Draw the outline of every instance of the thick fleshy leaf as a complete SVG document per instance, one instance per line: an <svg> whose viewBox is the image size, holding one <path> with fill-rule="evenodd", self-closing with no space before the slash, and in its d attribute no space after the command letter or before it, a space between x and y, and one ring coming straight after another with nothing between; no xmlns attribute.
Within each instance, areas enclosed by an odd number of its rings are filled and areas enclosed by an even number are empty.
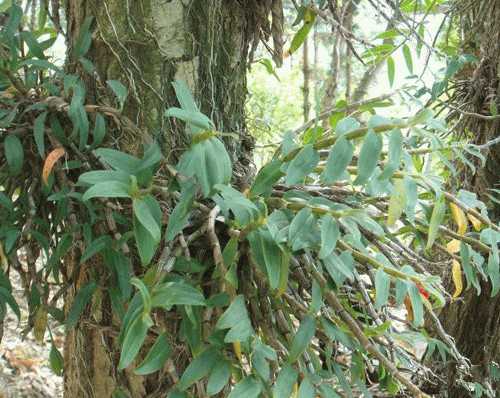
<svg viewBox="0 0 500 398"><path fill-rule="evenodd" d="M280 280L280 272L283 254L279 246L276 244L269 231L261 228L261 229L251 232L247 237L250 244L251 252L257 264L260 266L261 270L267 274L271 288L274 289L278 288Z"/></svg>
<svg viewBox="0 0 500 398"><path fill-rule="evenodd" d="M189 388L192 384L209 375L210 372L213 368L221 359L216 349L211 347L207 349L203 352L194 358L184 372L179 382L178 387L182 390Z"/></svg>
<svg viewBox="0 0 500 398"><path fill-rule="evenodd" d="M312 172L318 163L320 159L318 152L314 148L312 144L309 144L303 147L298 154L293 158L288 167L287 170L285 181L287 185L293 185L302 183L307 175Z"/></svg>
<svg viewBox="0 0 500 398"><path fill-rule="evenodd" d="M267 197L271 193L273 186L284 174L281 170L282 162L281 160L275 159L263 167L258 173L252 186L249 193L253 196L261 196Z"/></svg>
<svg viewBox="0 0 500 398"><path fill-rule="evenodd" d="M382 140L380 134L374 133L376 131L370 130L366 136L360 151L358 162L358 174L354 184L359 185L365 184L371 177L377 165L382 148Z"/></svg>
<svg viewBox="0 0 500 398"><path fill-rule="evenodd" d="M335 248L338 239L340 235L340 232L338 224L334 218L328 214L321 218L320 222L321 234L321 248L319 254L319 258L323 259L331 254Z"/></svg>
<svg viewBox="0 0 500 398"><path fill-rule="evenodd" d="M135 369L134 373L140 375L144 375L152 373L162 369L166 361L170 355L172 351L172 349L166 337L166 333L162 333L162 334L158 336L154 344L149 351L147 355L141 364Z"/></svg>
<svg viewBox="0 0 500 398"><path fill-rule="evenodd" d="M335 142L335 143L331 150L327 159L327 163L321 175L322 182L329 184L334 183L342 177L347 167L351 162L354 151L354 147L349 141L342 137Z"/></svg>
<svg viewBox="0 0 500 398"><path fill-rule="evenodd" d="M259 397L262 390L262 384L253 377L247 377L241 381L236 385L228 396L228 398L255 398Z"/></svg>
<svg viewBox="0 0 500 398"><path fill-rule="evenodd" d="M79 289L77 294L73 302L70 310L66 319L66 327L71 330L77 323L82 313L86 306L89 302L97 288L97 284L95 282L91 282Z"/></svg>
<svg viewBox="0 0 500 398"><path fill-rule="evenodd" d="M140 313L128 326L121 348L121 352L118 369L121 370L129 366L137 355L143 344L148 331L153 324L153 322L149 315Z"/></svg>
<svg viewBox="0 0 500 398"><path fill-rule="evenodd" d="M298 371L293 368L290 364L286 364L281 370L276 380L273 390L273 398L280 398L291 397L294 385L296 382L298 375Z"/></svg>
<svg viewBox="0 0 500 398"><path fill-rule="evenodd" d="M388 274L384 272L383 268L379 268L375 275L375 288L376 292L375 307L378 309L387 304L389 296L390 278Z"/></svg>
<svg viewBox="0 0 500 398"><path fill-rule="evenodd" d="M291 363L295 362L306 349L315 333L316 329L316 321L312 316L308 315L303 318L297 331L293 339L289 353L288 362Z"/></svg>
<svg viewBox="0 0 500 398"><path fill-rule="evenodd" d="M208 380L207 389L207 394L210 396L214 395L220 392L224 387L229 382L231 374L231 363L225 360L220 360L215 366L211 372Z"/></svg>
<svg viewBox="0 0 500 398"><path fill-rule="evenodd" d="M219 319L216 325L216 329L230 329L224 340L226 343L238 341L245 341L255 333L251 324L245 304L245 299L243 295L238 295Z"/></svg>

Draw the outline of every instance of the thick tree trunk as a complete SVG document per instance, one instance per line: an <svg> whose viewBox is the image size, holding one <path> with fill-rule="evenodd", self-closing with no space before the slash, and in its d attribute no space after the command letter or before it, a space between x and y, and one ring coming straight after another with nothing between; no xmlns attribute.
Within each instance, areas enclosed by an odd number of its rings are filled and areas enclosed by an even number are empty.
<svg viewBox="0 0 500 398"><path fill-rule="evenodd" d="M455 104L470 112L489 115L493 103L500 104L500 3L496 0L474 2L473 6L462 18L464 37L463 44L464 52L475 54L479 60L475 70L466 70L461 78L467 78L467 89L459 93L461 103ZM459 350L471 360L474 374L482 378L488 377L489 367L492 361L500 364L500 296L490 297L491 287L484 282L480 296L472 289L466 292L461 300L447 306L441 314L441 318L447 331L455 338ZM485 203L489 203L490 213L496 223L500 220L500 206L487 196L489 188L497 188L500 180L500 143L486 148L483 152L487 158L485 168L478 167L478 173L472 174L470 170L465 170L458 186L477 193ZM482 145L500 136L500 119L491 121L472 116L464 116L461 123L464 134L468 134L475 144ZM456 369L452 366L449 371L448 393L451 398L465 397L467 394L457 381ZM500 384L493 388L500 392ZM462 181L466 181L465 188Z"/></svg>
<svg viewBox="0 0 500 398"><path fill-rule="evenodd" d="M67 69L83 75L87 85L89 102L100 103L106 98L112 98L105 82L111 79L119 80L128 87L129 95L124 112L140 129L145 136L115 133L109 145L133 153L139 152L146 135L153 136L162 143L164 155L173 164L188 144L180 125L163 117L164 109L177 104L171 84L176 79L185 80L193 91L202 111L211 117L219 131L237 134L240 138L225 142L233 159L235 184L243 184L250 173L252 141L245 130L244 107L246 88L246 74L249 45L254 36L252 20L249 16L253 6L245 6L245 2L217 0L147 0L143 1L103 0L67 0L69 63ZM117 342L118 325L112 315L110 301L105 291L100 292L75 329L68 332L65 350L65 397L104 398L115 396L120 391L131 398L164 396L174 382L177 374L182 374L183 360L170 361L170 376L142 378L127 371L118 372L119 348ZM92 47L86 56L95 64L97 77L86 75L70 55L84 21L89 16L93 17L92 28ZM85 280L85 270L92 269L102 274L106 272L102 263L84 264L79 283ZM75 285L66 295L66 309L70 306L79 285ZM175 334L176 319L166 328ZM67 265L78 264L78 259L68 258Z"/></svg>

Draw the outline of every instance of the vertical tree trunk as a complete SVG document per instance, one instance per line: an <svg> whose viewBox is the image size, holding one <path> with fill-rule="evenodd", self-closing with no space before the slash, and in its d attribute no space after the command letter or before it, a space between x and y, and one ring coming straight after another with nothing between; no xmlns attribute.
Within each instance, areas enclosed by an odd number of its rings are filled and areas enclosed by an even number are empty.
<svg viewBox="0 0 500 398"><path fill-rule="evenodd" d="M252 15L254 6L235 1L213 0L67 0L69 70L81 74L87 83L89 103L100 103L106 98L112 98L106 84L106 80L117 79L128 87L129 95L124 112L144 134L153 136L162 143L163 151L169 162L174 163L188 143L183 131L175 121L164 119L163 114L166 108L176 104L171 82L177 79L185 80L193 91L202 111L211 117L219 131L237 134L240 138L225 142L233 159L234 179L242 184L248 176L253 142L246 132L244 113L248 46L255 36ZM132 398L164 396L182 370L182 361L170 362L171 377L139 377L126 370L121 372L117 370L119 355L117 340L118 324L111 314L111 305L107 293L103 291L95 296L91 307L82 317L76 328L68 332L65 350L65 397L100 398L111 397L119 391ZM86 75L71 54L86 17L92 17L92 47L86 56L95 64L97 77ZM145 136L131 136L115 132L111 145L125 151L137 153ZM85 277L85 270L92 269L100 273L106 273L103 263L83 264L79 284ZM66 299L66 309L70 306L78 285L74 285L68 292ZM67 258L67 266L76 265L79 259ZM169 329L175 333L175 322Z"/></svg>
<svg viewBox="0 0 500 398"><path fill-rule="evenodd" d="M303 44L303 58L302 62L303 82L303 112L304 122L307 122L309 120L310 108L310 86L311 72L309 62L309 48L308 39L306 38Z"/></svg>
<svg viewBox="0 0 500 398"><path fill-rule="evenodd" d="M475 70L467 70L461 79L467 79L467 89L459 92L460 103L456 105L470 112L489 115L492 103L500 104L500 3L496 0L474 2L472 7L462 16L463 52L475 54L479 59ZM500 296L490 298L491 286L483 282L482 293L478 296L474 289L467 291L462 299L445 307L441 315L445 328L455 339L459 350L471 360L475 374L482 378L488 377L489 366L492 361L500 364ZM483 152L487 159L485 168L478 167L478 172L474 174L469 170L465 170L460 180L460 187L477 193L485 203L489 203L490 213L496 223L500 221L500 206L487 198L488 188L497 188L500 180L500 143L485 148ZM500 136L500 119L491 121L472 116L464 116L461 123L463 133L468 134L475 144L482 145ZM448 393L451 398L467 397L465 391L456 380L456 370L452 367L449 373ZM496 384L495 391L500 390L500 385ZM465 188L462 181L466 181Z"/></svg>

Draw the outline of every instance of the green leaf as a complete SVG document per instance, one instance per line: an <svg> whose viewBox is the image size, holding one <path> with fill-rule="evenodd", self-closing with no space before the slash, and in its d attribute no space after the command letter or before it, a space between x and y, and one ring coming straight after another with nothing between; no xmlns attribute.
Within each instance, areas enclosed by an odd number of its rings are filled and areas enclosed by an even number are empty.
<svg viewBox="0 0 500 398"><path fill-rule="evenodd" d="M470 251L471 251L470 246L461 241L460 252L461 264L465 274L467 283L467 290L471 285L475 287L479 296L481 290L481 286L478 280L477 275L471 264L471 260Z"/></svg>
<svg viewBox="0 0 500 398"><path fill-rule="evenodd" d="M177 80L171 84L175 91L177 99L182 109L189 111L198 111L198 108L192 95L190 90L185 81L181 80Z"/></svg>
<svg viewBox="0 0 500 398"><path fill-rule="evenodd" d="M179 119L187 123L192 132L197 132L215 129L212 122L207 116L202 113L198 111L190 111L183 109L175 107L171 107L165 111L165 117L174 117Z"/></svg>
<svg viewBox="0 0 500 398"><path fill-rule="evenodd" d="M338 239L340 235L340 232L338 224L334 218L331 215L327 214L321 218L320 226L321 224L321 248L319 254L319 259L324 259L332 253L335 248Z"/></svg>
<svg viewBox="0 0 500 398"><path fill-rule="evenodd" d="M408 45L406 43L402 48L403 53L406 65L410 74L413 74L413 63L412 58L411 51Z"/></svg>
<svg viewBox="0 0 500 398"><path fill-rule="evenodd" d="M149 315L144 315L140 312L133 321L128 325L122 345L120 358L118 366L118 370L122 370L130 365L139 352L143 344L149 329L153 324L153 322Z"/></svg>
<svg viewBox="0 0 500 398"><path fill-rule="evenodd" d="M306 349L315 333L316 329L316 322L314 318L310 315L306 315L302 320L298 329L293 339L289 353L288 362L291 363L295 362L302 354Z"/></svg>
<svg viewBox="0 0 500 398"><path fill-rule="evenodd" d="M184 372L180 380L178 385L179 389L184 390L188 388L193 384L208 375L215 365L219 362L221 358L216 349L211 347L202 352L201 354L194 358Z"/></svg>
<svg viewBox="0 0 500 398"><path fill-rule="evenodd" d="M321 175L321 181L326 184L332 184L342 177L347 167L351 162L354 151L353 145L343 137L341 137L336 141L329 154L325 168Z"/></svg>
<svg viewBox="0 0 500 398"><path fill-rule="evenodd" d="M288 398L292 396L293 387L296 382L298 376L298 372L290 364L286 364L281 370L278 376L275 384L273 390L273 398Z"/></svg>
<svg viewBox="0 0 500 398"><path fill-rule="evenodd" d="M194 287L186 283L176 282L167 282L156 286L155 285L152 296L152 306L164 308L169 310L174 305L181 305L204 306L206 305L206 300L202 293Z"/></svg>
<svg viewBox="0 0 500 398"><path fill-rule="evenodd" d="M159 243L134 215L133 220L134 235L142 264L145 265L149 264L155 253ZM162 214L160 207L157 201L149 196L142 198L149 208L149 212L155 220L161 220Z"/></svg>
<svg viewBox="0 0 500 398"><path fill-rule="evenodd" d="M290 224L288 234L288 244L294 252L311 246L315 243L314 237L316 230L316 220L310 208L305 207L299 211Z"/></svg>
<svg viewBox="0 0 500 398"><path fill-rule="evenodd" d="M137 219L151 235L155 242L159 242L161 238L161 232L160 227L161 219L155 219L153 215L150 210L150 205L144 199L140 198L133 198L133 208L134 214ZM149 195L148 198L149 201L157 201L153 197Z"/></svg>
<svg viewBox="0 0 500 398"><path fill-rule="evenodd" d="M394 129L390 135L389 142L388 161L383 171L377 179L382 180L390 178L399 167L401 159L403 138L400 129Z"/></svg>
<svg viewBox="0 0 500 398"><path fill-rule="evenodd" d="M220 184L226 185L230 182L232 171L231 161L223 143L215 137L210 138L196 143L182 155L177 167L180 173L188 177L195 176L198 182L201 186L204 197L212 196L215 185Z"/></svg>
<svg viewBox="0 0 500 398"><path fill-rule="evenodd" d="M259 230L253 231L246 237L249 242L252 255L261 270L267 274L271 288L276 289L278 288L280 280L280 271L283 253L279 246L275 242L268 230L260 228Z"/></svg>
<svg viewBox="0 0 500 398"><path fill-rule="evenodd" d="M247 198L240 192L230 186L224 185L216 185L215 187L217 191L219 191L223 199L223 203L221 204L221 208L227 208L231 210L234 215L238 227L243 227L254 221L256 221L260 214L255 204Z"/></svg>
<svg viewBox="0 0 500 398"><path fill-rule="evenodd" d="M322 260L326 268L328 273L337 285L342 285L346 278L352 279L354 266L352 256L347 252L343 252L340 257L334 252L333 252Z"/></svg>
<svg viewBox="0 0 500 398"><path fill-rule="evenodd" d="M93 142L90 148L93 149L97 148L102 142L105 136L106 130L106 125L105 118L99 113L97 113L95 119L93 134Z"/></svg>
<svg viewBox="0 0 500 398"><path fill-rule="evenodd" d="M302 381L300 385L300 387L298 391L298 398L315 398L315 390L314 385L313 385L308 377L305 377Z"/></svg>
<svg viewBox="0 0 500 398"><path fill-rule="evenodd" d="M98 157L114 169L122 171L130 175L134 175L140 168L141 164L141 160L135 157L120 151L112 149L104 148L98 148L95 152Z"/></svg>
<svg viewBox="0 0 500 398"><path fill-rule="evenodd" d="M143 312L144 316L148 316L150 312L152 307L152 302L151 295L148 289L142 280L138 279L137 277L133 277L132 279L131 277L130 283L138 289L142 302L143 308Z"/></svg>
<svg viewBox="0 0 500 398"><path fill-rule="evenodd" d="M395 63L393 58L389 56L387 59L387 66L388 78L390 86L392 87L394 83L395 75Z"/></svg>
<svg viewBox="0 0 500 398"><path fill-rule="evenodd" d="M0 286L0 304L2 304L7 303L12 310L14 312L20 322L21 315L19 307L13 296L11 292L8 288Z"/></svg>
<svg viewBox="0 0 500 398"><path fill-rule="evenodd" d="M130 182L130 175L121 171L111 170L97 170L84 173L80 175L78 180L77 185L81 186L94 185L101 183L113 181L119 182L128 186Z"/></svg>
<svg viewBox="0 0 500 398"><path fill-rule="evenodd" d="M171 354L172 350L165 333L161 333L158 337L143 361L135 370L134 373L138 375L144 375L148 374L153 373L163 368L166 361Z"/></svg>
<svg viewBox="0 0 500 398"><path fill-rule="evenodd" d="M227 398L258 398L262 390L262 384L253 377L247 377L240 381L233 389Z"/></svg>
<svg viewBox="0 0 500 398"><path fill-rule="evenodd" d="M44 140L45 134L45 121L47 116L47 112L44 112L37 116L34 122L34 137L37 148L39 154L43 159L45 156L45 144Z"/></svg>
<svg viewBox="0 0 500 398"><path fill-rule="evenodd" d="M441 194L438 198L436 198L429 225L428 234L428 238L426 246L426 250L429 250L433 245L438 235L440 225L442 224L445 215L446 209L446 203L444 195Z"/></svg>
<svg viewBox="0 0 500 398"><path fill-rule="evenodd" d="M90 26L93 20L93 16L88 16L80 27L79 34L78 38L73 48L74 57L77 59L81 57L87 53L90 47L92 39L91 37Z"/></svg>
<svg viewBox="0 0 500 398"><path fill-rule="evenodd" d="M423 303L420 291L419 290L415 283L408 283L408 292L410 299L412 307L413 313L413 318L414 318L413 322L416 327L419 327L423 325L423 319L424 312L423 307Z"/></svg>
<svg viewBox="0 0 500 398"><path fill-rule="evenodd" d="M265 381L269 381L270 377L270 368L269 364L267 360L277 361L277 355L274 349L264 344L263 344L261 340L257 338L255 341L255 345L251 357L252 367L255 372Z"/></svg>
<svg viewBox="0 0 500 398"><path fill-rule="evenodd" d="M239 341L241 342L245 341L255 333L251 324L245 304L245 299L243 295L238 295L219 319L216 325L216 329L231 329L226 335L224 341L227 343Z"/></svg>
<svg viewBox="0 0 500 398"><path fill-rule="evenodd" d="M353 117L345 117L337 122L335 129L335 132L339 139L344 135L359 128L360 126L360 122L356 119ZM343 105L346 106L347 104Z"/></svg>
<svg viewBox="0 0 500 398"><path fill-rule="evenodd" d="M312 13L308 13L308 19L304 21L303 25L297 32L292 39L290 46L289 53L291 55L299 49L306 39L314 23L315 18L315 14Z"/></svg>
<svg viewBox="0 0 500 398"><path fill-rule="evenodd" d="M90 300L93 294L97 288L97 284L92 281L87 284L79 289L77 295L76 295L66 319L66 326L68 330L69 330L75 327L83 311Z"/></svg>
<svg viewBox="0 0 500 398"><path fill-rule="evenodd" d="M122 110L124 106L128 93L128 91L126 87L120 82L116 80L109 80L108 79L107 84L111 89L117 98L118 101L120 105L120 110Z"/></svg>
<svg viewBox="0 0 500 398"><path fill-rule="evenodd" d="M390 227L394 226L401 216L406 205L406 185L403 179L396 179L389 203L387 225Z"/></svg>
<svg viewBox="0 0 500 398"><path fill-rule="evenodd" d="M89 259L104 249L112 244L112 238L108 235L104 235L99 237L94 240L87 246L80 259L80 263L85 263Z"/></svg>
<svg viewBox="0 0 500 398"><path fill-rule="evenodd" d="M282 161L277 159L275 159L270 162L260 169L250 190L251 196L255 197L260 196L267 197L271 194L273 187L278 180L285 174L281 171Z"/></svg>
<svg viewBox="0 0 500 398"><path fill-rule="evenodd" d="M166 233L166 238L167 242L172 240L181 232L188 222L189 216L194 200L196 192L196 186L193 181L190 180L182 186L180 199L176 205L169 218Z"/></svg>
<svg viewBox="0 0 500 398"><path fill-rule="evenodd" d="M215 366L211 372L208 380L207 389L207 394L210 396L214 395L220 392L229 381L231 374L231 362L224 360L220 360Z"/></svg>
<svg viewBox="0 0 500 398"><path fill-rule="evenodd" d="M86 201L96 197L121 198L130 198L129 189L129 185L118 181L104 181L92 186L86 191L82 197L82 201Z"/></svg>
<svg viewBox="0 0 500 398"><path fill-rule="evenodd" d="M62 375L64 367L64 361L63 357L53 343L49 354L49 362L51 370L57 375L60 376Z"/></svg>
<svg viewBox="0 0 500 398"><path fill-rule="evenodd" d="M377 165L382 148L382 140L379 134L372 130L370 130L366 136L359 154L358 167L358 174L354 184L359 185L365 184L371 177Z"/></svg>
<svg viewBox="0 0 500 398"><path fill-rule="evenodd" d="M312 172L318 163L320 158L318 152L314 148L312 144L308 144L302 148L298 154L293 158L288 167L285 181L287 185L293 185L302 183L305 177Z"/></svg>
<svg viewBox="0 0 500 398"><path fill-rule="evenodd" d="M8 134L4 141L4 150L5 158L9 167L10 174L15 176L21 173L24 160L24 153L22 145L20 139L16 136L12 134Z"/></svg>
<svg viewBox="0 0 500 398"><path fill-rule="evenodd" d="M375 308L378 309L387 304L389 297L390 282L390 278L388 274L386 274L382 268L378 268L375 277L375 285L376 293L375 304Z"/></svg>

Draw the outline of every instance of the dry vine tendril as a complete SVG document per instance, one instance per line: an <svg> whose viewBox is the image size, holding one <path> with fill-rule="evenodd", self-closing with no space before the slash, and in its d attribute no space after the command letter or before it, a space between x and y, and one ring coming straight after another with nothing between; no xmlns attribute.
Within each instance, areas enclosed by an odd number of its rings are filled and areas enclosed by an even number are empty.
<svg viewBox="0 0 500 398"><path fill-rule="evenodd" d="M439 175L422 168L421 156L460 148L446 148L433 133L442 126L427 108L408 120L373 116L363 126L355 118L344 115L321 139L305 133L299 137L286 136L272 160L261 168L250 188L243 193L231 186L232 164L211 118L201 113L185 83L173 82L179 106L167 109L164 116L182 120L192 143L175 166L167 163L157 143L145 145L142 157L104 146L109 128L138 128L121 114L128 90L118 81L107 82L121 108L85 103L86 88L81 77L66 74L43 55L50 45L16 34L22 10L13 5L1 33L0 100L0 318L5 316L7 305L20 317L9 279L12 272L20 274L31 314L26 329L44 337L48 314L68 328L78 328L81 316L99 296L111 301L121 347L119 369L129 368L139 375L171 371L171 397L225 394L230 397L303 397L369 394L370 377L377 377L379 389L396 394L401 388L416 397L427 397L420 387L429 375L424 362L407 347L418 338L428 344L427 358L436 352L459 363L461 371L468 375L469 365L440 324L434 311L461 295L463 273L469 288L480 289L480 279L490 280L494 296L500 288L498 243L500 227L490 222L485 205L469 192L447 193ZM454 266L455 293L446 293L431 268ZM58 300L74 287L78 291L68 311L63 311ZM393 309L405 305L408 312L407 328L402 331ZM77 50L83 58L91 43L83 29ZM438 334L433 338L423 332L425 311ZM182 356L182 374L175 375L167 361ZM50 361L55 371L62 372L61 358L54 346ZM442 262L430 262L428 254L434 250L442 252ZM31 53L19 62L21 41ZM208 244L210 254L198 250L201 244ZM458 228L444 226L451 219ZM166 317L178 320L166 325Z"/></svg>

